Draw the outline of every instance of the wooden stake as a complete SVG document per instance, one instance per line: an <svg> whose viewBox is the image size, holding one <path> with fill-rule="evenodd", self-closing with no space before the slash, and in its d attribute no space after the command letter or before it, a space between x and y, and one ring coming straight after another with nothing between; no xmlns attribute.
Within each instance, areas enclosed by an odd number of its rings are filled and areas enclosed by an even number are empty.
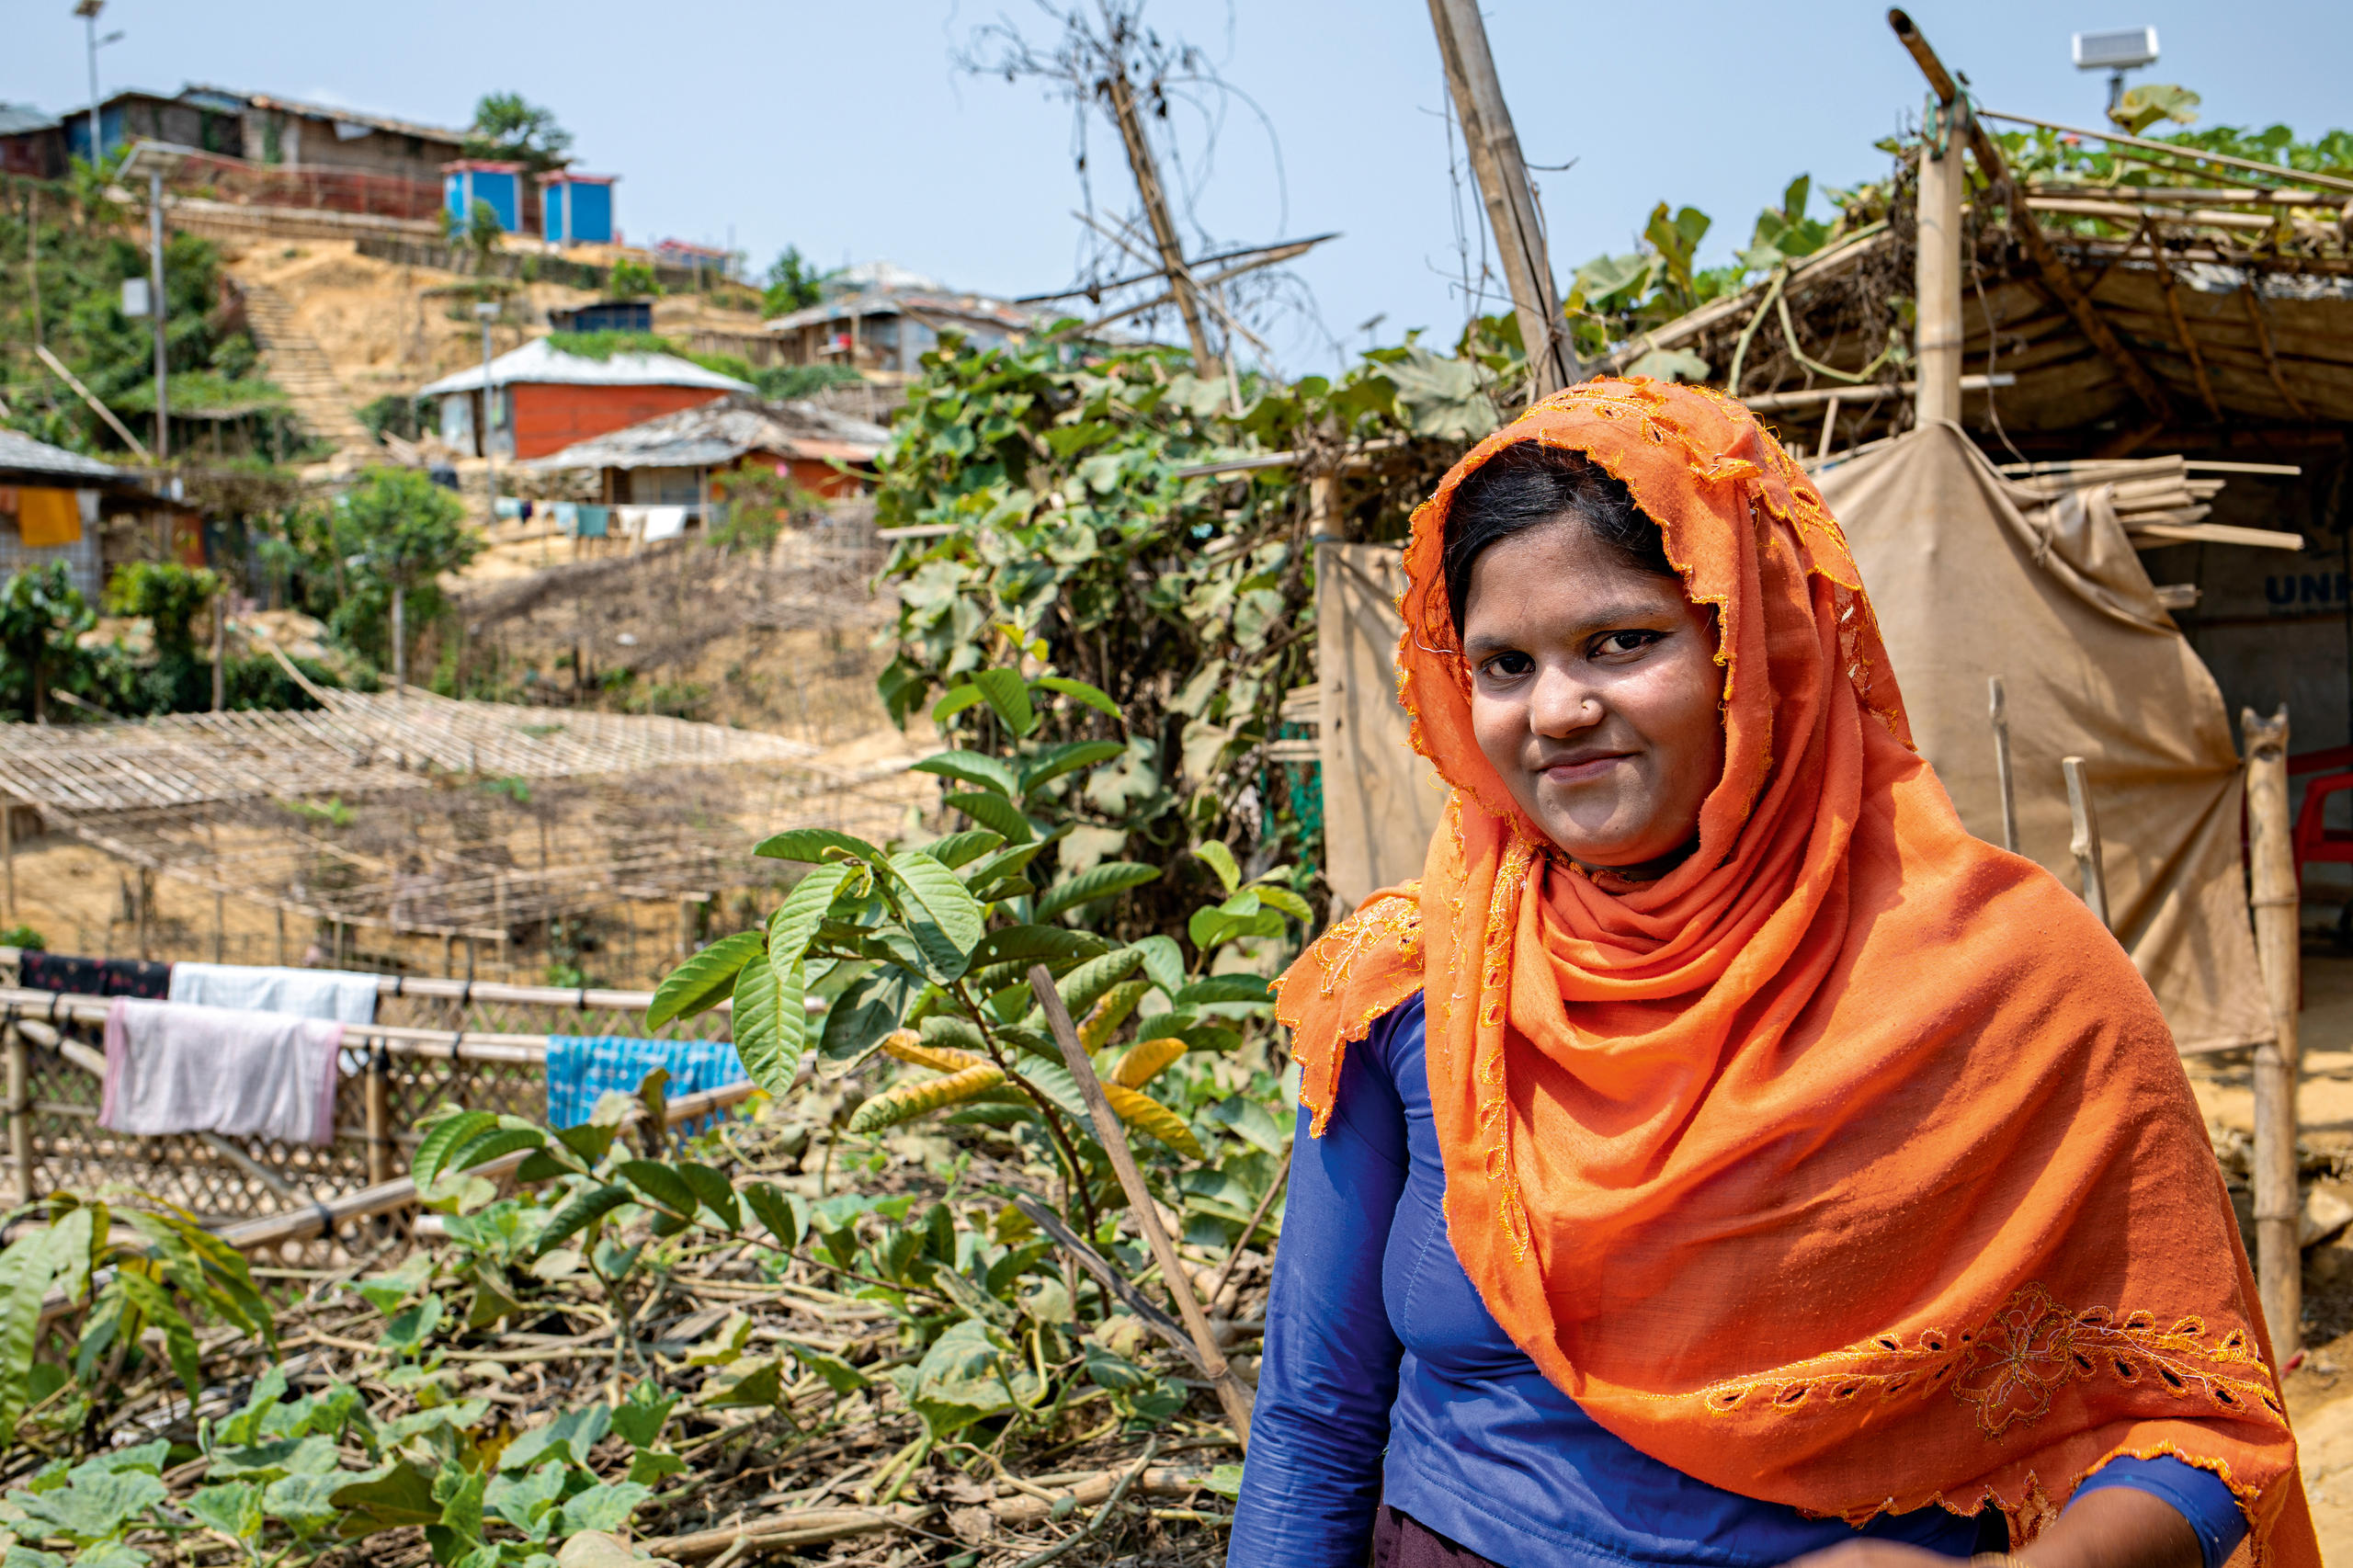
<svg viewBox="0 0 2353 1568"><path fill-rule="evenodd" d="M1542 220L1500 84L1477 0L1428 0L1431 16L1454 105L1513 301L1531 373L1531 402L1565 388L1576 379L1576 367L1553 283Z"/></svg>
<svg viewBox="0 0 2353 1568"><path fill-rule="evenodd" d="M1030 986L1085 1099L1100 1141L1111 1163L1150 1249L1241 1447L1246 1455L1254 1397L1226 1362L1191 1281L1160 1221L1154 1203L1127 1142L1123 1127L1111 1108L1047 967L1039 964L1029 971Z"/></svg>
<svg viewBox="0 0 2353 1568"><path fill-rule="evenodd" d="M2243 710L2252 914L2266 993L2272 1013L2275 1038L2256 1047L2253 1066L2255 1118L2252 1178L2259 1293L2276 1362L2283 1362L2301 1346L2301 1213L2296 1152L2301 970L2300 900L2288 796L2288 710L2284 704L2271 720Z"/></svg>
<svg viewBox="0 0 2353 1568"><path fill-rule="evenodd" d="M2101 843L2085 762L2081 756L2063 757L2063 768L2066 780L2072 824L2071 851L2077 863L2084 900L2102 925L2113 929L2105 884Z"/></svg>
<svg viewBox="0 0 2353 1568"><path fill-rule="evenodd" d="M225 607L223 596L216 594L213 600L213 615L211 635L211 710L217 713L225 710Z"/></svg>
<svg viewBox="0 0 2353 1568"><path fill-rule="evenodd" d="M10 1154L14 1166L14 1202L20 1208L35 1199L31 1123L29 1116L28 1049L23 1030L11 1025L6 1032L6 1081Z"/></svg>
<svg viewBox="0 0 2353 1568"><path fill-rule="evenodd" d="M2006 719L2005 687L2000 676L1989 677L1990 716L1995 736L1996 767L2000 796L2004 848L2014 855L2019 851L2009 733Z"/></svg>
<svg viewBox="0 0 2353 1568"><path fill-rule="evenodd" d="M5 915L12 923L17 919L17 908L14 866L14 801L0 796L0 897L5 897Z"/></svg>
<svg viewBox="0 0 2353 1568"><path fill-rule="evenodd" d="M381 1040L371 1051L364 1086L369 1185L381 1185L392 1179L392 1141L390 1127L389 1098L389 1051Z"/></svg>

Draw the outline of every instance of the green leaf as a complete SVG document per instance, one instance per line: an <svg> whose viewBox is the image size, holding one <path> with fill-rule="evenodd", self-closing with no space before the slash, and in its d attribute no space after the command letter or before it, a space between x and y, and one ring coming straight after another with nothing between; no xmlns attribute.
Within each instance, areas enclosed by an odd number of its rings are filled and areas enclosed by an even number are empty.
<svg viewBox="0 0 2353 1568"><path fill-rule="evenodd" d="M909 894L909 932L922 951L931 978L942 983L960 978L967 970L970 956L985 933L985 913L955 874L932 858L914 852L892 856L887 865Z"/></svg>
<svg viewBox="0 0 2353 1568"><path fill-rule="evenodd" d="M542 1128L496 1128L461 1144L449 1154L445 1167L451 1172L463 1172L519 1150L543 1148L548 1136Z"/></svg>
<svg viewBox="0 0 2353 1568"><path fill-rule="evenodd" d="M824 1013L819 1050L826 1059L836 1060L860 1053L900 1025L920 983L900 968L884 968L858 978Z"/></svg>
<svg viewBox="0 0 2353 1568"><path fill-rule="evenodd" d="M1244 974L1221 974L1196 981L1183 987L1172 999L1176 1006L1186 1007L1218 1003L1271 1004L1273 997L1268 984L1262 977Z"/></svg>
<svg viewBox="0 0 2353 1568"><path fill-rule="evenodd" d="M1084 962L1057 982L1057 989L1073 1018L1084 1021L1088 1012L1106 993L1142 966L1145 954L1141 948L1132 946L1114 950Z"/></svg>
<svg viewBox="0 0 2353 1568"><path fill-rule="evenodd" d="M959 869L997 848L1005 843L1005 836L992 830L973 829L949 835L919 847L917 852L927 855L952 869Z"/></svg>
<svg viewBox="0 0 2353 1568"><path fill-rule="evenodd" d="M585 1468L590 1453L611 1427L612 1409L600 1403L561 1413L551 1421L519 1435L501 1454L498 1467L504 1471L528 1468L551 1453Z"/></svg>
<svg viewBox="0 0 2353 1568"><path fill-rule="evenodd" d="M600 1483L569 1499L562 1509L562 1530L568 1539L588 1531L617 1531L624 1526L634 1509L653 1494L651 1486L631 1480L616 1483Z"/></svg>
<svg viewBox="0 0 2353 1568"><path fill-rule="evenodd" d="M435 1123L424 1136L411 1163L411 1175L419 1189L429 1186L441 1168L445 1157L462 1141L469 1140L497 1125L498 1116L488 1111L460 1111Z"/></svg>
<svg viewBox="0 0 2353 1568"><path fill-rule="evenodd" d="M150 1325L160 1329L165 1336L167 1355L176 1374L193 1400L201 1396L202 1381L199 1354L192 1326L174 1304L162 1285L144 1274L126 1270L116 1278L128 1300L146 1319Z"/></svg>
<svg viewBox="0 0 2353 1568"><path fill-rule="evenodd" d="M825 850L838 850L857 859L870 861L879 858L881 851L866 841L835 830L822 828L803 828L780 833L762 841L754 850L756 856L816 864L826 859Z"/></svg>
<svg viewBox="0 0 2353 1568"><path fill-rule="evenodd" d="M263 1494L262 1506L267 1516L285 1522L299 1539L306 1540L337 1524L341 1512L333 1506L332 1496L345 1483L342 1473L297 1473L269 1483Z"/></svg>
<svg viewBox="0 0 2353 1568"><path fill-rule="evenodd" d="M757 930L733 934L716 941L686 960L663 979L645 1015L645 1028L654 1030L676 1018L694 1016L714 1006L731 992L735 977L745 964L764 951L765 934Z"/></svg>
<svg viewBox="0 0 2353 1568"><path fill-rule="evenodd" d="M680 1161L675 1168L699 1204L733 1231L742 1229L742 1219L735 1190L728 1176L715 1167L696 1162Z"/></svg>
<svg viewBox="0 0 2353 1568"><path fill-rule="evenodd" d="M1122 720L1123 716L1116 702L1099 688L1087 683L1067 677L1048 676L1040 677L1030 683L1033 687L1066 695L1117 720Z"/></svg>
<svg viewBox="0 0 2353 1568"><path fill-rule="evenodd" d="M771 965L787 966L802 958L844 884L858 869L850 865L837 863L817 867L803 876L794 886L767 924L767 953Z"/></svg>
<svg viewBox="0 0 2353 1568"><path fill-rule="evenodd" d="M1313 911L1306 900L1289 888L1261 884L1256 889L1261 903L1303 923L1313 924Z"/></svg>
<svg viewBox="0 0 2353 1568"><path fill-rule="evenodd" d="M1243 1465L1227 1463L1214 1467L1204 1484L1204 1488L1230 1499L1238 1498L1242 1483Z"/></svg>
<svg viewBox="0 0 2353 1568"><path fill-rule="evenodd" d="M1197 846L1193 853L1214 871L1228 894L1233 894L1241 883L1240 869L1230 847L1221 842L1211 841Z"/></svg>
<svg viewBox="0 0 2353 1568"><path fill-rule="evenodd" d="M1082 768L1125 756L1126 743L1108 740L1068 743L1045 749L1022 766L1019 771L1020 794L1025 799L1050 781Z"/></svg>
<svg viewBox="0 0 2353 1568"><path fill-rule="evenodd" d="M788 1339L781 1342L801 1364L817 1374L835 1394L847 1394L870 1385L870 1381L859 1369L837 1356Z"/></svg>
<svg viewBox="0 0 2353 1568"><path fill-rule="evenodd" d="M1003 794L992 793L956 793L945 797L945 803L1005 836L1010 842L1028 844L1034 836L1033 829L1012 801Z"/></svg>
<svg viewBox="0 0 2353 1568"><path fill-rule="evenodd" d="M955 714L986 700L985 691L976 684L968 681L949 689L934 703L930 710L930 717L936 724Z"/></svg>
<svg viewBox="0 0 2353 1568"><path fill-rule="evenodd" d="M699 1206L693 1189L676 1169L660 1162L640 1159L621 1162L615 1168L617 1174L649 1198L656 1205L682 1218L692 1219Z"/></svg>
<svg viewBox="0 0 2353 1568"><path fill-rule="evenodd" d="M619 1129L613 1125L589 1122L570 1128L551 1130L555 1138L583 1160L592 1164L602 1159L609 1150Z"/></svg>
<svg viewBox="0 0 2353 1568"><path fill-rule="evenodd" d="M563 1241L632 1199L630 1188L613 1183L580 1190L557 1209L541 1232L532 1256L543 1258Z"/></svg>
<svg viewBox="0 0 2353 1568"><path fill-rule="evenodd" d="M957 750L938 754L912 765L911 771L926 772L990 790L1011 801L1021 792L1012 768L997 756L971 751Z"/></svg>
<svg viewBox="0 0 2353 1568"><path fill-rule="evenodd" d="M380 1335L379 1344L399 1354L415 1352L427 1342L444 1316L444 1304L439 1294L428 1294L417 1304L392 1317Z"/></svg>
<svg viewBox="0 0 2353 1568"><path fill-rule="evenodd" d="M391 1529L439 1523L443 1506L434 1498L432 1478L404 1458L383 1472L352 1482L332 1494L331 1502L343 1517L336 1531L341 1540L353 1540Z"/></svg>
<svg viewBox="0 0 2353 1568"><path fill-rule="evenodd" d="M1181 949L1174 937L1155 933L1132 945L1143 953L1142 966L1146 975L1166 994L1172 996L1184 986L1185 962Z"/></svg>
<svg viewBox="0 0 2353 1568"><path fill-rule="evenodd" d="M779 1369L776 1362L769 1361L712 1395L699 1397L696 1403L703 1409L774 1406L780 1402L782 1395Z"/></svg>
<svg viewBox="0 0 2353 1568"><path fill-rule="evenodd" d="M761 954L744 965L736 978L731 1030L736 1053L749 1077L770 1096L781 1098L790 1091L807 1042L810 1026L805 1006L805 964L795 957L780 972L769 954Z"/></svg>
<svg viewBox="0 0 2353 1568"><path fill-rule="evenodd" d="M486 1485L483 1500L486 1510L509 1523L534 1541L545 1540L569 1477L565 1463L546 1463L519 1475L502 1474Z"/></svg>
<svg viewBox="0 0 2353 1568"><path fill-rule="evenodd" d="M232 1483L200 1487L188 1498L183 1506L203 1526L231 1539L242 1541L256 1541L265 1525L260 1486L244 1483Z"/></svg>
<svg viewBox="0 0 2353 1568"><path fill-rule="evenodd" d="M661 1392L657 1384L642 1381L633 1386L625 1401L611 1411L610 1430L638 1449L651 1447L658 1438L668 1415L677 1403L676 1397Z"/></svg>
<svg viewBox="0 0 2353 1568"><path fill-rule="evenodd" d="M1109 949L1109 943L1095 934L1056 926L1035 924L1001 927L988 933L971 956L974 969L1044 962L1051 968L1092 958Z"/></svg>
<svg viewBox="0 0 2353 1568"><path fill-rule="evenodd" d="M1159 869L1133 862L1113 861L1097 865L1048 890L1039 900L1035 916L1040 923L1069 910L1121 893L1160 877Z"/></svg>
<svg viewBox="0 0 2353 1568"><path fill-rule="evenodd" d="M798 1194L786 1193L769 1182L754 1182L741 1191L742 1200L779 1244L788 1248L798 1246L807 1230L809 1218L807 1200Z"/></svg>
<svg viewBox="0 0 2353 1568"><path fill-rule="evenodd" d="M1039 721L1030 700L1028 687L1017 670L1006 668L993 668L975 672L972 680L984 695L991 707L1017 737L1027 737L1037 729Z"/></svg>

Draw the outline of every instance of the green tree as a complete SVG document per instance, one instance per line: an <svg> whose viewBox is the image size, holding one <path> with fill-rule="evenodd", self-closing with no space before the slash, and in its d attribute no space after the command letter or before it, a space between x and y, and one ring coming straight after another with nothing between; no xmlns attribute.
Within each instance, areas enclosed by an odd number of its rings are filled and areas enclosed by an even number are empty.
<svg viewBox="0 0 2353 1568"><path fill-rule="evenodd" d="M825 276L801 256L796 247L788 246L769 267L765 278L764 309L768 315L781 315L817 302L821 298Z"/></svg>
<svg viewBox="0 0 2353 1568"><path fill-rule="evenodd" d="M474 255L477 274L488 271L489 258L499 249L506 229L495 209L487 200L476 199L472 206L465 232L465 243Z"/></svg>
<svg viewBox="0 0 2353 1568"><path fill-rule="evenodd" d="M534 175L563 165L573 140L550 109L531 104L517 93L491 93L479 99L464 149L469 157L521 163Z"/></svg>
<svg viewBox="0 0 2353 1568"><path fill-rule="evenodd" d="M371 470L333 506L323 542L344 574L345 595L329 622L340 638L404 678L406 642L449 612L449 605L438 584L442 574L462 570L483 549L482 536L467 526L461 503L417 470L384 468ZM393 638L395 621L406 635Z"/></svg>
<svg viewBox="0 0 2353 1568"><path fill-rule="evenodd" d="M606 286L607 297L620 300L659 295L664 291L652 267L632 257L618 257L612 265Z"/></svg>
<svg viewBox="0 0 2353 1568"><path fill-rule="evenodd" d="M20 717L47 722L46 695L52 685L67 684L60 677L81 661L76 638L95 623L95 616L61 562L43 568L14 574L0 587L0 703Z"/></svg>
<svg viewBox="0 0 2353 1568"><path fill-rule="evenodd" d="M195 645L194 624L223 586L221 576L208 569L188 567L176 562L135 562L118 572L107 588L106 604L110 614L144 617L152 622L156 651L163 659L193 659Z"/></svg>

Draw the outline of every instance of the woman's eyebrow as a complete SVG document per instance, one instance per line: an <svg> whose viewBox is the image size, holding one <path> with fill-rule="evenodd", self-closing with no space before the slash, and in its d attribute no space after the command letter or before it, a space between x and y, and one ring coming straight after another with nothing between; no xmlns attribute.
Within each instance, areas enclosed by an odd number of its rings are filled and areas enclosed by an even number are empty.
<svg viewBox="0 0 2353 1568"><path fill-rule="evenodd" d="M1659 621L1682 619L1683 606L1641 600L1629 600L1580 612L1575 619L1558 631L1549 628L1536 641L1545 641L1556 636L1566 642L1578 642L1606 631L1629 629L1660 630ZM1479 655L1520 649L1532 640L1523 632L1492 632L1466 635L1463 646L1465 655Z"/></svg>

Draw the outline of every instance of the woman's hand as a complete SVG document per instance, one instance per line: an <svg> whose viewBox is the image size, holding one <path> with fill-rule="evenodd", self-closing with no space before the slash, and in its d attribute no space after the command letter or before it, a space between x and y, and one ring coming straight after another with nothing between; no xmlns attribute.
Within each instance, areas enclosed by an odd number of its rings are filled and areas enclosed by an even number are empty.
<svg viewBox="0 0 2353 1568"><path fill-rule="evenodd" d="M2094 1492L2068 1507L2059 1521L2009 1559L2024 1568L2202 1568L2202 1553L2195 1532L2176 1507L2149 1494L2122 1486ZM1899 1542L1863 1538L1794 1560L1789 1568L1951 1568L1953 1560Z"/></svg>

